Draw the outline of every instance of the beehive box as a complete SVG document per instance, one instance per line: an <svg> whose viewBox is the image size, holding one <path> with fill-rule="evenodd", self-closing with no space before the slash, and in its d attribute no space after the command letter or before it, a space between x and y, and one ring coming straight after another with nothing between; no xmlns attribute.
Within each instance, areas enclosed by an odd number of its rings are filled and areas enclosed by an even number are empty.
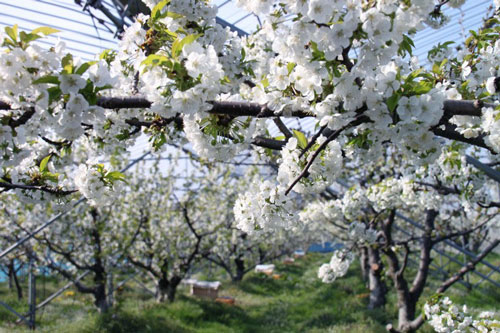
<svg viewBox="0 0 500 333"><path fill-rule="evenodd" d="M218 291L220 287L220 282L197 281L193 283L192 282L191 287L190 294L194 296L205 298L216 299L218 296Z"/></svg>
<svg viewBox="0 0 500 333"><path fill-rule="evenodd" d="M259 273L263 273L269 276L270 276L273 274L275 267L275 265L271 264L267 265L257 265L255 268L255 272Z"/></svg>

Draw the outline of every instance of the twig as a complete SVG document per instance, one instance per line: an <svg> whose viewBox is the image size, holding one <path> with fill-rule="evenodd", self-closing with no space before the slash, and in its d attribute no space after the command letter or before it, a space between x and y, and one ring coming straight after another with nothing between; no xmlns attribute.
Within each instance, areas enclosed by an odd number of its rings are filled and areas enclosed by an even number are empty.
<svg viewBox="0 0 500 333"><path fill-rule="evenodd" d="M309 143L307 145L303 150L299 156L299 159L313 146L319 137L327 127L327 125L325 125L320 128L320 129L311 139Z"/></svg>
<svg viewBox="0 0 500 333"><path fill-rule="evenodd" d="M364 116L360 116L341 128L333 132L318 148L313 154L310 159L301 173L292 183L285 192L286 196L300 180L308 174L308 170L312 165L314 161L330 142L334 140L345 130L349 128L360 124L368 121L368 118Z"/></svg>

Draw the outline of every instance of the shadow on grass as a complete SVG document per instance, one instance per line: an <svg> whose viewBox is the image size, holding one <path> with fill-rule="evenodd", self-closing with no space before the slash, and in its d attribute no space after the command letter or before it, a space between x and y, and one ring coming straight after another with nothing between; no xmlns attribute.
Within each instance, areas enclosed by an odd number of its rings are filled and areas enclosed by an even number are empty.
<svg viewBox="0 0 500 333"><path fill-rule="evenodd" d="M276 280L263 274L258 274L249 276L239 283L239 288L245 292L251 294L255 294L265 296L273 296L281 293L290 288L290 284L285 280Z"/></svg>
<svg viewBox="0 0 500 333"><path fill-rule="evenodd" d="M262 322L257 318L248 315L246 311L237 306L232 306L215 302L210 300L196 299L188 297L184 297L182 301L198 307L201 309L201 313L193 319L190 324L196 327L220 325L230 328L237 329L238 332L256 332L262 330Z"/></svg>
<svg viewBox="0 0 500 333"><path fill-rule="evenodd" d="M123 311L114 311L111 313L100 315L96 314L96 318L95 325L93 325L85 332L92 333L96 332L119 333L178 333L193 332L190 330L185 328L169 319L165 314L159 314L154 311L149 312L145 309L142 313L132 313Z"/></svg>

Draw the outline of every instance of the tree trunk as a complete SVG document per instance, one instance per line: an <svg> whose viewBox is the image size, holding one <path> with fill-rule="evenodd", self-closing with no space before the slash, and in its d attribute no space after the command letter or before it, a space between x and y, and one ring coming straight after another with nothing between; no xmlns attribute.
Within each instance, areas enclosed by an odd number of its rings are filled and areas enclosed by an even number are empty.
<svg viewBox="0 0 500 333"><path fill-rule="evenodd" d="M11 260L7 266L8 280L8 287L12 292L13 286L13 275L12 262Z"/></svg>
<svg viewBox="0 0 500 333"><path fill-rule="evenodd" d="M369 273L368 271L370 295L369 300L369 308L372 309L383 307L386 303L386 296L387 290L386 286L382 280L382 275L383 267L382 262L380 256L379 250L369 247L367 251L368 253Z"/></svg>
<svg viewBox="0 0 500 333"><path fill-rule="evenodd" d="M108 296L107 298L105 285L106 284L102 283L96 286L94 294L94 299L95 299L94 303L100 313L105 313L109 310L111 306L108 301Z"/></svg>
<svg viewBox="0 0 500 333"><path fill-rule="evenodd" d="M233 282L237 282L241 281L245 273L245 264L243 259L239 258L234 259L234 260L236 267L236 274L237 275L233 276Z"/></svg>
<svg viewBox="0 0 500 333"><path fill-rule="evenodd" d="M100 265L96 265L94 273L95 274L94 278L95 286L93 294L95 299L94 303L100 313L106 313L111 306L108 301L108 296L106 290L107 275L104 270L104 268Z"/></svg>
<svg viewBox="0 0 500 333"><path fill-rule="evenodd" d="M15 267L14 260L10 260L8 265L9 283L9 289L12 289L12 282L14 282L16 289L18 300L20 300L23 298L22 289L20 285Z"/></svg>
<svg viewBox="0 0 500 333"><path fill-rule="evenodd" d="M434 222L439 213L434 210L426 210L426 215L424 228L424 232L420 246L420 254L419 265L417 273L410 288L407 281L404 276L404 271L406 267L409 251L408 247L402 266L399 265L399 259L389 246L385 250L389 260L388 261L391 274L396 290L398 302L398 329L394 330L391 325L387 325L390 332L413 332L417 329L411 323L415 320L417 303L425 287L431 261L431 252L433 245L432 236L434 229ZM392 220L384 224L384 235L388 245L392 243L391 233L391 229L394 218L394 212L390 215Z"/></svg>
<svg viewBox="0 0 500 333"><path fill-rule="evenodd" d="M362 277L363 281L369 286L368 281L368 275L369 267L368 256L367 254L368 250L366 247L362 247L360 250L360 265Z"/></svg>
<svg viewBox="0 0 500 333"><path fill-rule="evenodd" d="M398 302L398 327L399 331L404 332L414 332L414 330L409 326L411 322L415 319L416 309L416 302L412 300L405 302Z"/></svg>
<svg viewBox="0 0 500 333"><path fill-rule="evenodd" d="M170 279L169 284L167 288L167 296L169 301L172 302L175 300L176 290L182 279L182 278L178 276L175 276Z"/></svg>
<svg viewBox="0 0 500 333"><path fill-rule="evenodd" d="M163 278L157 282L156 289L156 293L155 298L158 303L162 303L166 300L168 284L169 284L167 279L163 279Z"/></svg>
<svg viewBox="0 0 500 333"><path fill-rule="evenodd" d="M182 279L178 276L174 276L169 280L166 278L162 278L158 281L156 289L156 300L159 304L167 300L172 303L175 299L176 293L177 288L180 283Z"/></svg>

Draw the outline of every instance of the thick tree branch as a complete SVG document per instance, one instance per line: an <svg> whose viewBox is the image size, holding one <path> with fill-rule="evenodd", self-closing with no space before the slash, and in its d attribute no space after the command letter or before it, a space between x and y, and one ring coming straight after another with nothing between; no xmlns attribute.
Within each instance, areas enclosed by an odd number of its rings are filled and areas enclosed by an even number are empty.
<svg viewBox="0 0 500 333"><path fill-rule="evenodd" d="M252 144L265 148L268 148L274 150L281 150L286 144L286 142L262 137L255 137L252 142Z"/></svg>
<svg viewBox="0 0 500 333"><path fill-rule="evenodd" d="M273 119L273 120L276 125L285 137L287 142L292 136L293 138L293 135L291 131L288 128L282 121L279 116Z"/></svg>
<svg viewBox="0 0 500 333"><path fill-rule="evenodd" d="M17 184L13 184L8 182L0 181L0 188L4 188L8 190L15 189L33 190L37 190L45 192L56 195L68 195L77 192L77 190L63 190L47 186L33 185Z"/></svg>
<svg viewBox="0 0 500 333"><path fill-rule="evenodd" d="M395 275L399 276L402 276L407 266L409 254L410 254L410 250L408 245L407 243L403 244L405 251L403 262L402 265Z"/></svg>
<svg viewBox="0 0 500 333"><path fill-rule="evenodd" d="M435 135L452 140L463 142L469 144L489 150L493 154L497 154L494 150L488 146L486 144L483 137L481 136L474 138L465 138L463 135L456 131L456 126L452 124L447 124L444 129L438 127L434 127L430 129Z"/></svg>
<svg viewBox="0 0 500 333"><path fill-rule="evenodd" d="M456 188L447 187L440 184L434 184L425 182L417 181L414 183L425 186L430 187L436 190L436 192L437 192L442 195L455 194L461 194L461 192Z"/></svg>
<svg viewBox="0 0 500 333"><path fill-rule="evenodd" d="M431 261L431 253L433 245L432 234L435 229L434 224L435 219L438 215L438 211L430 209L426 211L426 217L424 227L424 233L421 247L419 265L417 273L414 279L411 287L410 292L412 299L417 300L420 296L425 286L427 279L430 265Z"/></svg>

